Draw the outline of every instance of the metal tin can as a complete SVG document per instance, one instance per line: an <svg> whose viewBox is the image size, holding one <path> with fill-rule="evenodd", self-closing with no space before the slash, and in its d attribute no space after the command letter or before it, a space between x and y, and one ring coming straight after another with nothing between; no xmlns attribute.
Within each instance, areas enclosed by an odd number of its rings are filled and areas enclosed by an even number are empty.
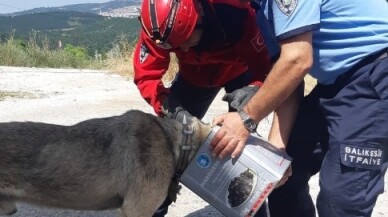
<svg viewBox="0 0 388 217"><path fill-rule="evenodd" d="M241 155L237 158L232 160L230 156L221 160L212 156L209 144L220 127L214 127L207 138L202 144L195 156L185 170L181 177L181 182L187 187L222 213L229 217L253 217L255 214L287 170L291 162L291 158L284 153L280 151L263 138L252 134L248 139L245 147Z"/></svg>

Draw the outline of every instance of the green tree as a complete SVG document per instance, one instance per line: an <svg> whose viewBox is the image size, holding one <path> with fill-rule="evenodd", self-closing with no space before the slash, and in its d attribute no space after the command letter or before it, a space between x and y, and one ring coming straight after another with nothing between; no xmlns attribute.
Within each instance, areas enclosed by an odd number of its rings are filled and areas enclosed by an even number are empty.
<svg viewBox="0 0 388 217"><path fill-rule="evenodd" d="M72 55L78 59L87 59L88 57L88 55L86 49L83 48L78 46L74 46L70 44L66 44L64 48L64 51Z"/></svg>

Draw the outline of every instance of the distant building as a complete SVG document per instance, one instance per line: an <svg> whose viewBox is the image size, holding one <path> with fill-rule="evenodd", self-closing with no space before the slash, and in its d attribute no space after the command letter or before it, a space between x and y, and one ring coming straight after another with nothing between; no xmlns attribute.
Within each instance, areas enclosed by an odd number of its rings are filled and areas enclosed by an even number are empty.
<svg viewBox="0 0 388 217"><path fill-rule="evenodd" d="M114 9L111 10L106 12L101 12L101 10L100 9L99 15L113 17L118 17L131 18L135 18L139 16L140 14L140 5L135 5L137 6L127 6L122 8Z"/></svg>

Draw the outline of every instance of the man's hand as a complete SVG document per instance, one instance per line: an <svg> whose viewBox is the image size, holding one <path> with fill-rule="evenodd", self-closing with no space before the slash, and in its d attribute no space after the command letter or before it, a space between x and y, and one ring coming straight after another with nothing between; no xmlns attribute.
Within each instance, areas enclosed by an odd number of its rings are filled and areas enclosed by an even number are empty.
<svg viewBox="0 0 388 217"><path fill-rule="evenodd" d="M177 107L172 105L173 103L169 102L172 101L168 95L163 101L161 107L162 116L166 116L172 118L174 118L175 111Z"/></svg>
<svg viewBox="0 0 388 217"><path fill-rule="evenodd" d="M162 105L161 106L161 114L158 115L163 116L171 117L172 113L171 114L171 109L170 109L168 101L168 97L166 97L163 101Z"/></svg>
<svg viewBox="0 0 388 217"><path fill-rule="evenodd" d="M169 117L183 123L184 118L186 118L186 120L185 124L189 124L188 125L192 124L192 119L195 117L192 115L186 110L182 107L180 102L177 98L170 94L163 102L161 110L164 116Z"/></svg>
<svg viewBox="0 0 388 217"><path fill-rule="evenodd" d="M245 146L247 138L250 134L244 126L240 117L237 112L230 112L220 116L216 117L213 121L213 125L221 125L221 127L216 134L211 142L210 146L213 150L212 151L213 156L217 156L221 159L231 153L231 158L235 158L241 154Z"/></svg>
<svg viewBox="0 0 388 217"><path fill-rule="evenodd" d="M161 108L162 115L165 116L175 119L176 119L177 113L181 111L182 110L184 110L179 98L172 93L168 94L170 95L166 95L162 103ZM183 115L182 116L183 118Z"/></svg>
<svg viewBox="0 0 388 217"><path fill-rule="evenodd" d="M259 89L259 87L254 85L247 85L249 86L245 86L230 93L226 93L223 97L222 100L228 102L230 106L231 107L237 110L242 109L245 105Z"/></svg>

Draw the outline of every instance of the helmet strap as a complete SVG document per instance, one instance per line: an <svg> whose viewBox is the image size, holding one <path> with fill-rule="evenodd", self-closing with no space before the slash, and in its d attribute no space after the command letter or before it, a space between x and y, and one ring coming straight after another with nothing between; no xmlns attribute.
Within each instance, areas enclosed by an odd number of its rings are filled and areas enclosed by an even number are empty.
<svg viewBox="0 0 388 217"><path fill-rule="evenodd" d="M155 0L151 0L150 3L150 11L152 30L152 39L158 44L162 44L166 42L173 28L177 13L180 0L172 0L172 5L167 18L166 24L166 28L162 35L160 32L160 27L157 21Z"/></svg>

